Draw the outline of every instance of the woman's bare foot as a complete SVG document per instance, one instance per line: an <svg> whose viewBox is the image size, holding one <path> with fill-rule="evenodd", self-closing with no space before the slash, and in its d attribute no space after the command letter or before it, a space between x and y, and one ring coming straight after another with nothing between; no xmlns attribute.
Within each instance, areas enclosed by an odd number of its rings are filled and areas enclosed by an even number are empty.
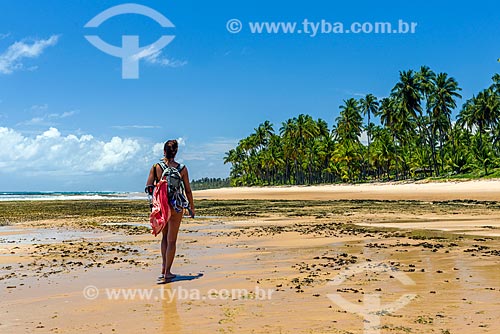
<svg viewBox="0 0 500 334"><path fill-rule="evenodd" d="M157 284L164 284L168 283L177 276L177 275L170 273L169 274L163 275L162 276L164 277L159 277L157 281Z"/></svg>

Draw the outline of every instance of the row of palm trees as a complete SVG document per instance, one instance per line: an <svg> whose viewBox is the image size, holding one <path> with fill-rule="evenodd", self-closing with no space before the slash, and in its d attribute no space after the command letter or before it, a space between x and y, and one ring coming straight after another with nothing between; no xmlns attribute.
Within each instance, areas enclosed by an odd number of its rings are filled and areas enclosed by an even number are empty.
<svg viewBox="0 0 500 334"><path fill-rule="evenodd" d="M190 181L190 185L192 190L197 190L214 189L218 188L229 187L230 186L230 182L229 178L209 178L205 177L200 179Z"/></svg>
<svg viewBox="0 0 500 334"><path fill-rule="evenodd" d="M224 163L232 164L230 176L232 185L312 184L323 183L402 179L467 173L480 169L485 176L494 168L500 166L500 75L495 74L492 85L466 101L454 122L450 115L456 109L461 89L454 78L445 73L436 74L428 67L424 66L418 71L409 70L400 72L399 80L388 96L381 99L369 94L359 100L352 98L345 100L331 130L326 121L303 114L283 122L277 133L269 121L260 124L251 135L241 140L235 148L226 153ZM367 141L362 143L361 138L366 132Z"/></svg>

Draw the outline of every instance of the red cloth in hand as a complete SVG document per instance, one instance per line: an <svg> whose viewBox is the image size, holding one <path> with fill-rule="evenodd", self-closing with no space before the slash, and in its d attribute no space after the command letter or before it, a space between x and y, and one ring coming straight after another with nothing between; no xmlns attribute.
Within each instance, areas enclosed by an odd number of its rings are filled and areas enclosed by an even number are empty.
<svg viewBox="0 0 500 334"><path fill-rule="evenodd" d="M150 222L152 229L152 234L156 236L161 232L168 222L171 215L170 208L168 201L167 188L167 184L166 180L161 180L156 186L153 195L153 206L152 211L150 215Z"/></svg>

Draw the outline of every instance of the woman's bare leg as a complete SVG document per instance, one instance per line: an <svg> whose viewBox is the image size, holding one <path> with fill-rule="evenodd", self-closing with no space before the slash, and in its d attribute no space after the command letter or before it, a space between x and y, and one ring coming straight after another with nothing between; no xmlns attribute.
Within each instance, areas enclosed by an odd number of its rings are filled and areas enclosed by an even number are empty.
<svg viewBox="0 0 500 334"><path fill-rule="evenodd" d="M161 273L164 274L166 266L167 258L166 254L168 245L168 237L167 239L168 233L168 229L169 224L167 223L163 229L162 232L161 250L162 260L162 268Z"/></svg>
<svg viewBox="0 0 500 334"><path fill-rule="evenodd" d="M178 213L174 211L171 216L168 223L169 227L168 228L167 238L166 259L166 265L164 273L165 278L172 278L176 276L171 273L171 268L175 257L177 237L180 225L184 213Z"/></svg>

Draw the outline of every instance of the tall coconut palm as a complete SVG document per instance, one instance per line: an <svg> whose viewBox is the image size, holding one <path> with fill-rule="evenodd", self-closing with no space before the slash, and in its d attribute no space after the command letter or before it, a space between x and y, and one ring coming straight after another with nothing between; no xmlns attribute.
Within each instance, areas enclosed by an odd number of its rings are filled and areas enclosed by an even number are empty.
<svg viewBox="0 0 500 334"><path fill-rule="evenodd" d="M361 134L362 128L362 118L360 112L360 108L359 103L355 98L351 98L344 101L344 105L339 106L341 111L339 117L337 117L337 128L336 130L339 137L339 141L344 142L342 141L354 142L359 143L359 139Z"/></svg>
<svg viewBox="0 0 500 334"><path fill-rule="evenodd" d="M471 134L457 121L450 130L450 140L446 143L449 147L446 153L446 162L448 167L452 173L457 174L467 172L471 165Z"/></svg>
<svg viewBox="0 0 500 334"><path fill-rule="evenodd" d="M419 80L420 89L423 96L425 100L426 104L428 104L428 101L431 94L434 90L434 85L436 77L436 76L435 72L431 70L428 66L422 66L416 75L417 75L417 80Z"/></svg>
<svg viewBox="0 0 500 334"><path fill-rule="evenodd" d="M458 92L462 89L458 87L458 83L454 78L450 77L445 73L441 73L436 76L434 89L431 93L429 100L430 120L431 125L432 141L437 135L439 143L441 162L441 169L444 169L444 156L443 147L445 136L451 128L451 113L454 108L456 108L456 98L461 98L462 96ZM434 165L437 169L437 164L434 159ZM431 144L434 148L434 140ZM439 170L437 170L437 174L439 175Z"/></svg>
<svg viewBox="0 0 500 334"><path fill-rule="evenodd" d="M493 84L492 86L494 90L497 95L500 95L500 74L496 73L492 78L493 82Z"/></svg>
<svg viewBox="0 0 500 334"><path fill-rule="evenodd" d="M273 125L269 122L271 121L266 120L265 122L259 125L259 127L254 129L255 132L256 142L260 149L261 148L267 145L269 141L270 138L274 133Z"/></svg>
<svg viewBox="0 0 500 334"><path fill-rule="evenodd" d="M500 100L491 87L480 92L479 94L466 102L462 110L459 114L459 122L466 125L471 130L476 128L478 132L473 141L477 147L474 147L475 158L482 163L486 175L487 174L488 166L492 160L487 151L490 146L488 142L487 130L498 123L498 119L500 115Z"/></svg>
<svg viewBox="0 0 500 334"><path fill-rule="evenodd" d="M285 184L284 174L283 172L285 164L283 146L283 140L279 135L273 134L270 139L268 148L269 156L271 160L269 164L271 168L272 172L272 177L273 183L281 184Z"/></svg>
<svg viewBox="0 0 500 334"><path fill-rule="evenodd" d="M398 149L396 141L397 134L399 130L398 121L398 116L396 102L395 97L391 96L381 100L380 106L378 114L382 123L391 135L392 139L392 143L391 147L393 151L392 153L394 157L397 155L397 149ZM398 177L399 171L399 167L396 159L395 163L395 167L396 177Z"/></svg>
<svg viewBox="0 0 500 334"><path fill-rule="evenodd" d="M462 173L471 171L479 166L487 173L494 167L500 165L500 75L495 75L491 86L475 95L464 104L454 125L451 120L451 115L460 97L460 89L456 80L444 73L436 74L428 67L424 66L417 72L409 70L400 72L399 80L388 97L379 101L370 93L358 101L354 98L345 100L336 121L330 128L325 121L303 114L283 122L278 135L274 133L271 122L266 121L258 126L252 134L241 140L235 148L226 153L224 163L231 163L231 185L277 184L300 184L337 181L336 180L354 181L366 176L366 165L373 177L380 179L396 177L396 179L414 174L409 172L432 170L436 174L444 172ZM360 138L362 129L367 129L368 145L361 145ZM373 115L380 117L381 126L377 126L370 121Z"/></svg>
<svg viewBox="0 0 500 334"><path fill-rule="evenodd" d="M415 72L411 70L400 72L400 80L392 90L392 94L397 104L399 111L399 115L397 121L401 125L401 130L408 130L407 127L412 123L408 121L412 118L416 119L420 116L422 111L421 104L421 87L419 79Z"/></svg>
<svg viewBox="0 0 500 334"><path fill-rule="evenodd" d="M283 148L284 152L285 168L285 179L290 183L291 168L292 168L291 164L292 162L296 165L297 156L297 152L294 148L296 145L296 125L294 119L288 119L287 121L282 123L280 130L280 134L282 138Z"/></svg>
<svg viewBox="0 0 500 334"><path fill-rule="evenodd" d="M362 119L360 107L358 100L351 98L344 101L344 104L340 106L341 113L337 118L337 126L336 130L338 138L338 143L335 154L336 160L344 167L343 178L353 181L354 176L358 174L353 170L360 167L361 147L360 139L362 128Z"/></svg>
<svg viewBox="0 0 500 334"><path fill-rule="evenodd" d="M429 146L433 163L433 168L435 172L437 168L437 163L435 142L436 142L431 131L429 121L431 119L430 100L432 94L435 90L435 86L436 76L435 72L431 70L428 66L422 66L417 73L417 77L420 84L420 88L423 99L425 103L425 113L428 117L418 117L417 124L420 130L420 144L423 145L429 144ZM427 152L427 149L423 148L422 149L423 152Z"/></svg>
<svg viewBox="0 0 500 334"><path fill-rule="evenodd" d="M319 129L318 125L314 119L309 115L300 114L296 119L298 138L299 136L299 146L298 148L301 155L301 161L299 173L297 176L300 180L300 183L304 183L305 178L304 175L304 171L307 170L308 174L308 179L310 183L312 176L312 163L313 157L312 153L306 154L312 150L313 145L313 141L319 134ZM310 159L305 159L307 155Z"/></svg>
<svg viewBox="0 0 500 334"><path fill-rule="evenodd" d="M372 130L371 121L371 115L375 115L378 113L379 103L376 97L372 94L368 94L360 100L360 104L362 113L367 116L367 124L365 128L367 133L367 156L366 160L369 166L370 147L371 141L371 128Z"/></svg>
<svg viewBox="0 0 500 334"><path fill-rule="evenodd" d="M402 145L409 149L409 159L411 160L412 151L411 150L410 140L413 136L415 132L416 123L418 127L418 120L422 117L421 98L421 88L419 79L413 70L400 71L400 80L391 91L391 94L395 100L397 108L397 115L396 122L398 130L397 133L398 138ZM405 156L401 156L403 159L403 169L405 176L408 171ZM423 130L420 126L419 130L420 138L422 137Z"/></svg>

